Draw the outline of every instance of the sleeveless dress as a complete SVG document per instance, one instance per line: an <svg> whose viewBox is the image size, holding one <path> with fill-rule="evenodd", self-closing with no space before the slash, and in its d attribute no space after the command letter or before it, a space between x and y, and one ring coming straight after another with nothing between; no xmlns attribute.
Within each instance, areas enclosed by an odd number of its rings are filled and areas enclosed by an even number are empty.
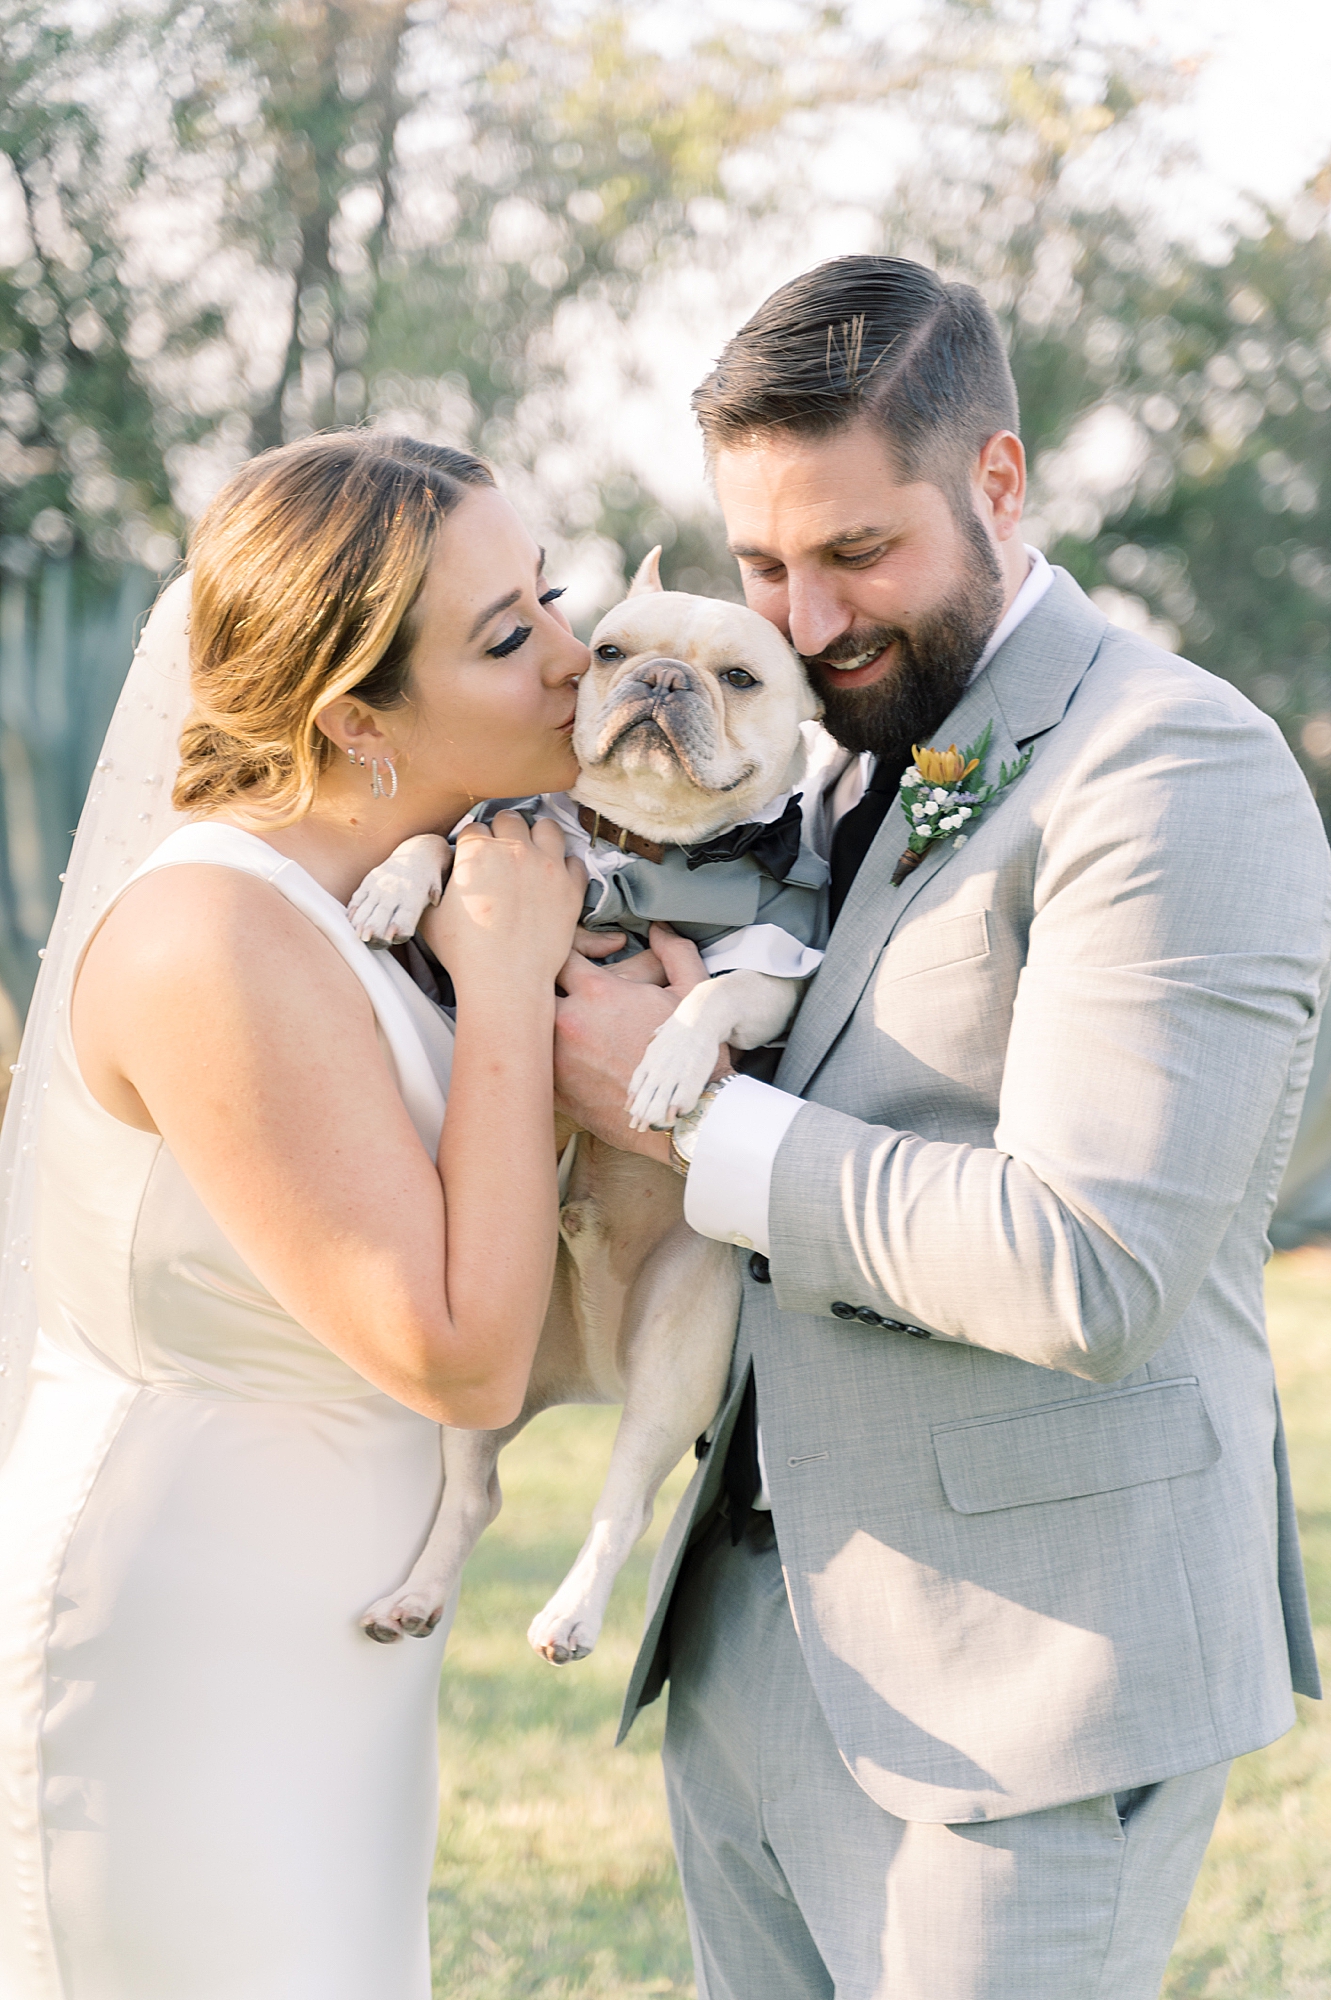
<svg viewBox="0 0 1331 2000"><path fill-rule="evenodd" d="M39 1140L36 1269L42 1329L20 1433L0 1476L0 1995L19 2000L429 2000L426 1906L437 1819L436 1689L449 1616L429 1639L381 1647L357 1629L359 1612L406 1574L426 1538L442 1489L439 1427L376 1390L289 1316L238 1258L160 1139L119 1122L93 1099L78 1069L65 1007ZM405 1104L429 1153L438 1146L452 1043L449 1024L391 959L361 945L337 901L263 841L227 826L193 825L171 835L138 872L205 861L266 879L326 935L363 982Z"/></svg>

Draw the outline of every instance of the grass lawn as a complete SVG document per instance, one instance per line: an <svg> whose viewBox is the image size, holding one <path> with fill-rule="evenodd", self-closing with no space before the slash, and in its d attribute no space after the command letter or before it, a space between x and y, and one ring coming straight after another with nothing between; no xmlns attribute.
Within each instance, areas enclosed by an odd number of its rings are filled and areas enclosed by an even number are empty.
<svg viewBox="0 0 1331 2000"><path fill-rule="evenodd" d="M1222 2000L1327 2000L1331 1987L1331 1705L1296 1698L1300 1721L1282 1741L1235 1764L1222 1813L1163 1990L1170 2000L1191 1996ZM1269 1323L1291 1451L1304 1555L1316 1621L1323 1673L1331 1689L1331 1251L1309 1250L1273 1260L1268 1281Z"/></svg>
<svg viewBox="0 0 1331 2000"><path fill-rule="evenodd" d="M616 1425L617 1411L573 1409L547 1413L503 1457L506 1507L471 1561L447 1658L441 1694L441 1830L432 1901L436 1994L452 2000L611 2000L612 1995L694 1993L685 1925L673 1868L658 1758L663 1703L641 1720L623 1750L611 1752L620 1698L640 1626L649 1556L690 1468L679 1468L658 1505L656 1524L620 1581L601 1643L589 1661L556 1670L529 1652L524 1630L579 1548ZM1167 2000L1326 2000L1331 1993L1331 1718L1319 1704L1300 1701L1300 1724L1284 1741L1237 1764L1220 1821L1164 1989ZM1282 1387L1310 1579L1322 1639L1331 1633L1331 1253L1311 1251L1276 1260L1269 1283L1272 1340Z"/></svg>

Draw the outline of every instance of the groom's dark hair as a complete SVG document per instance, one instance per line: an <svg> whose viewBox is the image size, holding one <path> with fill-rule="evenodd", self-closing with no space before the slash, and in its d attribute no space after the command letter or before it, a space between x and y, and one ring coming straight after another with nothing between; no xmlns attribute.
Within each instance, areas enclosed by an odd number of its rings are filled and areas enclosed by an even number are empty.
<svg viewBox="0 0 1331 2000"><path fill-rule="evenodd" d="M884 433L903 480L927 479L955 501L985 441L1000 430L1017 431L1019 416L1016 390L998 323L978 291L961 283L945 284L925 266L895 257L858 255L828 261L779 288L726 345L715 367L692 397L709 455L776 431L807 439L824 437L866 416Z"/></svg>

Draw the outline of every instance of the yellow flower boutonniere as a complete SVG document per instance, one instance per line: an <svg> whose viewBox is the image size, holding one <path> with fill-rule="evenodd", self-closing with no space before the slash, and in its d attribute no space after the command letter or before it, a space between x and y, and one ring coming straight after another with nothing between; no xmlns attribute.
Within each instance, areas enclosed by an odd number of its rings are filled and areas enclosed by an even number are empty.
<svg viewBox="0 0 1331 2000"><path fill-rule="evenodd" d="M915 745L912 752L914 760L901 781L901 804L910 829L908 845L898 861L891 881L898 886L919 864L930 847L950 835L955 848L964 844L984 809L1026 769L1032 753L1029 749L1012 767L1002 765L997 783L982 782L982 767L988 752L993 727L989 722L976 742L961 752L954 744L944 751ZM981 782L967 790L967 781L975 773L981 773Z"/></svg>
<svg viewBox="0 0 1331 2000"><path fill-rule="evenodd" d="M970 755L969 760L953 745L946 752L915 746L912 753L919 776L927 786L954 786L978 767L979 759Z"/></svg>

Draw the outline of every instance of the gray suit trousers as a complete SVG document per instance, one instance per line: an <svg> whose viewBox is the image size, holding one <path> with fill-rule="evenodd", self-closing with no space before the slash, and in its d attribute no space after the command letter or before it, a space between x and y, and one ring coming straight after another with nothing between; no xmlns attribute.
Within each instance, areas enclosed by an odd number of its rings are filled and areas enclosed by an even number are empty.
<svg viewBox="0 0 1331 2000"><path fill-rule="evenodd" d="M874 1803L848 1774L814 1692L793 1625L773 1531L756 1515L736 1549L725 1518L717 1519L689 1558L672 1606L671 1687L664 1762L675 1843L688 1911L700 2000L1062 2000L1154 2000L1224 1793L1228 1764L1219 1764L1117 1797L1107 1795L1001 1820L955 1824L903 1821Z"/></svg>

